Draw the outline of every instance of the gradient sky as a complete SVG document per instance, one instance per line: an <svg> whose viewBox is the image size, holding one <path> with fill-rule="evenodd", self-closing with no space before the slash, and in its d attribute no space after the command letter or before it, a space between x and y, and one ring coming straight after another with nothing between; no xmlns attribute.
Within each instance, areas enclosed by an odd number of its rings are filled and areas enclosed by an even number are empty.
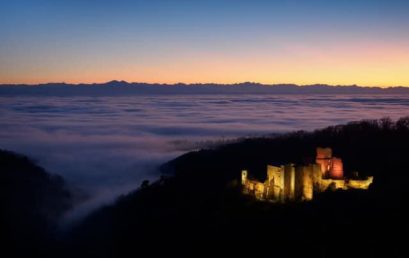
<svg viewBox="0 0 409 258"><path fill-rule="evenodd" d="M189 83L194 82L207 82L228 83L251 81L266 83L287 83L308 84L317 83L340 84L355 84L371 86L409 85L409 0L341 0L337 1L321 0L300 1L272 0L208 0L204 1L184 0L118 0L114 1L98 0L0 0L0 83L83 82L102 82L115 79L133 82Z"/></svg>

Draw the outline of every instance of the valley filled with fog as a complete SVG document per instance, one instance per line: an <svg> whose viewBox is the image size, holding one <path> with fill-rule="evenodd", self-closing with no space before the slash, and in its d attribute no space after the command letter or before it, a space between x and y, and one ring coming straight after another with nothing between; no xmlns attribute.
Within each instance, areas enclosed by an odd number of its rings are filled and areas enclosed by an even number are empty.
<svg viewBox="0 0 409 258"><path fill-rule="evenodd" d="M240 137L260 136L297 130L312 130L332 125L363 119L378 119L384 117L395 119L408 114L409 102L409 95L330 95L308 94L304 95L260 94L210 94L174 95L170 97L164 94L135 94L126 96L71 96L67 97L53 96L0 96L0 148L26 154L50 172L61 175L66 179L70 186L80 189L90 196L88 201L76 209L88 210L111 201L118 196L137 188L144 179L154 180L159 174L157 166L188 151L197 149L212 142L224 141Z"/></svg>

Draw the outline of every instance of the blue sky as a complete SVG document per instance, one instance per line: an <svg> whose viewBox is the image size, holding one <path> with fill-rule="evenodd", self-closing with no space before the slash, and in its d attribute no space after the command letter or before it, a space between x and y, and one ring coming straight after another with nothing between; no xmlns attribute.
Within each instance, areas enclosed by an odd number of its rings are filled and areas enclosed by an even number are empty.
<svg viewBox="0 0 409 258"><path fill-rule="evenodd" d="M160 0L140 1L100 1L0 0L0 82L31 82L60 81L76 82L102 81L112 77L134 81L154 81L177 82L206 81L233 82L237 73L237 81L245 79L264 82L278 82L275 78L289 82L307 83L317 79L305 76L292 81L291 68L310 64L307 59L315 59L313 54L322 48L328 50L318 54L341 60L342 57L332 56L331 49L351 55L351 66L356 70L362 66L362 76L343 71L330 71L323 75L323 83L343 83L341 76L355 76L358 83L377 84L368 79L368 62L376 62L376 52L382 52L381 62L385 62L384 56L393 56L391 63L373 71L386 74L380 80L379 84L391 83L396 84L409 83L408 78L401 72L395 75L392 71L402 70L402 61L398 57L407 50L409 39L409 1L398 0L384 1L379 0L331 1L265 1L261 0L249 1L238 0L202 1ZM369 57L365 55L357 60L353 58L365 44L370 44L373 50L367 63L359 61ZM277 76L268 77L268 69L280 70L279 64L288 62L287 67ZM211 67L225 67L225 78L217 71L212 71ZM312 61L311 65L321 70L326 64ZM306 52L307 56L289 49ZM263 55L269 60L260 60ZM255 64L249 68L248 62ZM400 50L391 52L391 48ZM343 49L343 44L350 46ZM188 72L192 77L183 74ZM290 57L285 59L285 53Z"/></svg>

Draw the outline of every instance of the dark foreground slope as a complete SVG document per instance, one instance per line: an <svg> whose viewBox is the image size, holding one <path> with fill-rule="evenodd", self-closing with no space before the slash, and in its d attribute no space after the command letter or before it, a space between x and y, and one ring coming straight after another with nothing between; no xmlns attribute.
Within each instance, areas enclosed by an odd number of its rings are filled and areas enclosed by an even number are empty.
<svg viewBox="0 0 409 258"><path fill-rule="evenodd" d="M71 205L71 196L64 183L61 177L48 174L44 169L36 165L26 157L18 154L6 151L0 150L0 238L1 242L0 257L43 257L50 254L57 245L56 238L57 223L59 218Z"/></svg>
<svg viewBox="0 0 409 258"><path fill-rule="evenodd" d="M70 256L95 257L125 257L161 253L169 256L173 254L196 256L206 254L218 256L222 253L231 256L235 254L264 254L271 257L408 257L409 252L406 243L409 231L408 211L409 189L407 185L409 181L409 116L394 123L389 120L355 122L346 125L331 127L313 132L297 132L277 137L250 139L213 149L188 153L162 166L166 176L151 185L145 182L140 189L118 200L114 205L100 209L75 228L66 239L66 254ZM307 203L297 203L282 205L258 202L240 194L239 178L241 169L246 168L253 174L261 176L265 174L266 164L307 163L314 159L316 146L328 146L333 148L335 156L342 157L346 171L358 171L363 175L373 175L376 180L369 191L327 192Z"/></svg>

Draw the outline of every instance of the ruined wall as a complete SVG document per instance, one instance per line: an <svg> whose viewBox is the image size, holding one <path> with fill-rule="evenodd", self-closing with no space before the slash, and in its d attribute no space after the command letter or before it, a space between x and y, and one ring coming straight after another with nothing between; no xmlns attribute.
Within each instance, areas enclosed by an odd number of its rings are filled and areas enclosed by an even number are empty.
<svg viewBox="0 0 409 258"><path fill-rule="evenodd" d="M243 185L242 190L243 188L243 193L250 194L250 193L254 193L255 186L254 182L253 182L249 180L247 180Z"/></svg>
<svg viewBox="0 0 409 258"><path fill-rule="evenodd" d="M346 190L347 188L345 182L345 180L341 179L323 179L321 180L320 191L326 191L329 187L333 187L336 189L342 189Z"/></svg>
<svg viewBox="0 0 409 258"><path fill-rule="evenodd" d="M362 189L367 190L372 183L373 181L373 177L368 177L367 179L361 180L348 180L347 185L348 188L353 189Z"/></svg>
<svg viewBox="0 0 409 258"><path fill-rule="evenodd" d="M293 164L288 164L283 167L284 173L284 199L289 200L294 200L295 198L295 168Z"/></svg>
<svg viewBox="0 0 409 258"><path fill-rule="evenodd" d="M298 200L311 200L313 197L313 193L314 189L313 184L313 177L314 167L310 165L308 166L297 166L295 170L296 177L295 182L295 199Z"/></svg>
<svg viewBox="0 0 409 258"><path fill-rule="evenodd" d="M320 165L316 164L310 164L307 166L311 167L309 169L311 170L311 174L313 182L314 185L318 184L321 181L322 177L322 173Z"/></svg>
<svg viewBox="0 0 409 258"><path fill-rule="evenodd" d="M254 194L257 199L262 200L264 199L265 188L264 187L264 183L259 182L255 182L255 185Z"/></svg>
<svg viewBox="0 0 409 258"><path fill-rule="evenodd" d="M272 187L273 197L275 200L279 200L283 201L284 199L284 190L285 184L284 171L284 167L279 167L268 165L267 166L267 174L268 178L267 180L272 183Z"/></svg>
<svg viewBox="0 0 409 258"><path fill-rule="evenodd" d="M267 180L271 181L274 180L274 184L278 186L283 187L284 185L284 173L283 166L279 167L274 166L270 165L267 165Z"/></svg>
<svg viewBox="0 0 409 258"><path fill-rule="evenodd" d="M301 166L297 166L296 168L295 166L295 199L297 200L301 200L303 195L303 175L302 168Z"/></svg>
<svg viewBox="0 0 409 258"><path fill-rule="evenodd" d="M295 166L291 163L280 167L267 165L267 179L263 182L248 179L248 172L242 169L241 178L241 182L243 186L243 193L249 194L253 195L256 199L262 200L279 201L283 202L297 200L312 200L315 192L322 192L328 189L368 189L373 181L373 176L363 180L353 179L344 179L343 170L343 164L341 158L332 157L332 150L329 148L317 148L317 156L316 160L317 164L311 164L304 166Z"/></svg>
<svg viewBox="0 0 409 258"><path fill-rule="evenodd" d="M265 199L265 188L264 184L260 182L255 180L251 180L247 179L243 185L243 193L252 195L257 199L261 200Z"/></svg>

